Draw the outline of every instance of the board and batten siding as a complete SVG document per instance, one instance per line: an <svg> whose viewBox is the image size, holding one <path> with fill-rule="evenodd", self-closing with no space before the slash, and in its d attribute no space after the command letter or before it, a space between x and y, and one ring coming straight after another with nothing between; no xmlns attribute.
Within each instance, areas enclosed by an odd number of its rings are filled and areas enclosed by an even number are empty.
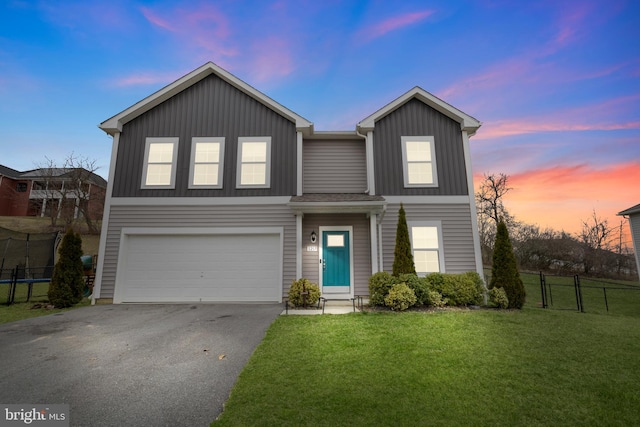
<svg viewBox="0 0 640 427"><path fill-rule="evenodd" d="M241 196L280 196L296 194L296 129L295 124L251 97L212 74L124 125L119 142L113 190L113 197L218 197ZM236 189L237 150L238 138L247 136L271 136L271 189ZM223 184L222 189L189 189L189 174L192 137L225 137ZM146 137L179 137L175 189L141 189L145 144Z"/></svg>
<svg viewBox="0 0 640 427"><path fill-rule="evenodd" d="M468 204L411 204L403 203L408 223L422 221L441 221L445 267L445 273L459 273L476 270L472 225L470 208ZM393 266L395 242L399 208L400 204L389 204L381 225L382 231L382 248L384 271L391 272Z"/></svg>
<svg viewBox="0 0 640 427"><path fill-rule="evenodd" d="M365 193L367 186L366 153L364 140L305 140L303 144L303 193Z"/></svg>
<svg viewBox="0 0 640 427"><path fill-rule="evenodd" d="M309 245L319 247L321 240L319 233L319 226L353 226L353 232L354 288L354 295L368 295L368 280L371 275L371 257L369 219L363 214L308 214L303 217L302 237L302 275L314 283L319 283L319 252L306 250ZM318 235L317 243L311 243L309 237L314 230Z"/></svg>
<svg viewBox="0 0 640 427"><path fill-rule="evenodd" d="M173 206L124 206L114 205L111 209L107 233L100 298L113 298L121 233L122 227L145 227L150 228L175 227L200 227L204 228L225 227L284 227L283 278L283 296L287 293L296 271L296 244L295 217L286 205L252 205L234 206L230 205L202 206Z"/></svg>
<svg viewBox="0 0 640 427"><path fill-rule="evenodd" d="M468 190L464 151L460 124L417 99L412 99L402 106L376 122L373 134L373 145L376 180L376 193L384 195L468 195ZM404 188L402 151L401 136L433 136L435 143L436 164L438 176L438 187L430 188Z"/></svg>

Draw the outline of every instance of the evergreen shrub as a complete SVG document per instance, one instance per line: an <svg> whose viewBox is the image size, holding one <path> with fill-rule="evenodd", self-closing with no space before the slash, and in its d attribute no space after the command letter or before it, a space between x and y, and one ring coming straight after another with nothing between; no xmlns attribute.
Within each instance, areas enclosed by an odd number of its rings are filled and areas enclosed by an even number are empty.
<svg viewBox="0 0 640 427"><path fill-rule="evenodd" d="M414 274L409 273L400 275L397 279L398 283L404 283L413 290L417 298L416 305L428 305L428 293L430 288L426 279L425 278L421 278Z"/></svg>
<svg viewBox="0 0 640 427"><path fill-rule="evenodd" d="M503 288L497 288L493 287L489 292L489 300L491 305L502 309L506 309L509 305L509 301L506 293Z"/></svg>
<svg viewBox="0 0 640 427"><path fill-rule="evenodd" d="M402 204L400 205L396 234L396 239L394 253L394 260L392 268L393 276L399 276L406 273L416 274L415 266L412 253L409 232L406 218L406 214Z"/></svg>
<svg viewBox="0 0 640 427"><path fill-rule="evenodd" d="M489 288L503 288L508 298L509 308L521 309L525 303L526 292L518 271L515 257L509 235L508 230L504 221L500 221L497 228L494 249L491 279Z"/></svg>
<svg viewBox="0 0 640 427"><path fill-rule="evenodd" d="M301 279L293 281L288 293L289 302L294 306L298 307L316 304L320 297L321 293L318 285L305 278L301 278Z"/></svg>
<svg viewBox="0 0 640 427"><path fill-rule="evenodd" d="M385 298L393 285L396 284L396 278L387 272L378 272L370 276L368 283L369 283L369 304L375 306L385 306Z"/></svg>
<svg viewBox="0 0 640 427"><path fill-rule="evenodd" d="M83 254L82 249L82 240L79 234L74 232L70 227L64 237L60 246L58 262L55 264L48 293L49 302L57 308L69 307L81 301L85 284L83 266L81 258Z"/></svg>
<svg viewBox="0 0 640 427"><path fill-rule="evenodd" d="M404 283L400 283L392 286L388 294L385 298L385 305L389 307L393 310L403 311L410 307L416 303L416 297L414 291L410 288Z"/></svg>

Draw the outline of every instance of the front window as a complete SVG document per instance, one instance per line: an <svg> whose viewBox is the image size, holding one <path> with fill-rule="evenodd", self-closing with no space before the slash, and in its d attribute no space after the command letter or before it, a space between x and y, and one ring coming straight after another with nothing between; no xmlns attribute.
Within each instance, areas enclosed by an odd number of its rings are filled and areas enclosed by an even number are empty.
<svg viewBox="0 0 640 427"><path fill-rule="evenodd" d="M411 236L414 261L418 275L423 276L435 272L441 272L443 263L442 257L440 228L438 223L433 225L415 225L411 227Z"/></svg>
<svg viewBox="0 0 640 427"><path fill-rule="evenodd" d="M237 184L237 188L268 188L270 185L270 159L271 137L245 137L239 138L238 153L238 161Z"/></svg>
<svg viewBox="0 0 640 427"><path fill-rule="evenodd" d="M178 142L178 138L147 138L145 149L145 160L143 174L142 188L175 188L175 175L177 152Z"/></svg>
<svg viewBox="0 0 640 427"><path fill-rule="evenodd" d="M190 188L222 188L222 179L224 152L224 138L197 137L192 139L191 163L190 176Z"/></svg>
<svg viewBox="0 0 640 427"><path fill-rule="evenodd" d="M423 136L419 137L402 137L402 149L403 161L404 183L405 187L432 187L437 186L437 176L434 146L434 138L431 136Z"/></svg>

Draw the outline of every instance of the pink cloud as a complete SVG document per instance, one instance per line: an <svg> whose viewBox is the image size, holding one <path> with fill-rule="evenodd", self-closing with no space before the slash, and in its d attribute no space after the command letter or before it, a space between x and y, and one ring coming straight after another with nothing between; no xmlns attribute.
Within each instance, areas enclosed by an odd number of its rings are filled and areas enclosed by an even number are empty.
<svg viewBox="0 0 640 427"><path fill-rule="evenodd" d="M637 109L637 104L640 99L640 93L607 100L599 103L586 106L552 112L546 115L506 120L486 121L473 139L477 140L497 138L516 135L547 132L576 131L588 131L601 130L605 131L635 129L640 129L640 120L630 120L622 118L630 112Z"/></svg>
<svg viewBox="0 0 640 427"><path fill-rule="evenodd" d="M182 76L184 73L175 72L167 73L143 72L119 78L112 81L112 85L120 87L136 86L141 85L147 85L166 84L175 80Z"/></svg>
<svg viewBox="0 0 640 427"><path fill-rule="evenodd" d="M205 3L187 9L181 8L161 11L147 7L139 8L146 20L154 26L172 34L182 46L186 46L189 51L193 45L202 52L201 57L207 60L213 59L217 62L224 62L223 58L237 55L238 51L230 40L231 33L229 19L213 5Z"/></svg>
<svg viewBox="0 0 640 427"><path fill-rule="evenodd" d="M256 40L253 45L253 58L251 61L252 74L257 81L262 82L269 80L275 77L284 77L292 73L295 69L295 62L292 56L292 46L290 41L283 37L269 36L264 38Z"/></svg>
<svg viewBox="0 0 640 427"><path fill-rule="evenodd" d="M425 10L421 11L408 13L392 17L362 29L359 33L366 43L367 42L379 37L383 36L390 32L415 24L434 14L436 12L432 10Z"/></svg>
<svg viewBox="0 0 640 427"><path fill-rule="evenodd" d="M595 208L599 216L608 219L610 225L618 224L622 218L615 216L617 212L638 203L640 196L640 161L631 161L598 168L586 164L572 165L558 165L545 168L533 169L510 175L509 184L513 189L505 198L505 206L518 219L524 222L574 233L580 230L582 219L587 219ZM474 174L476 189L484 177L480 174Z"/></svg>

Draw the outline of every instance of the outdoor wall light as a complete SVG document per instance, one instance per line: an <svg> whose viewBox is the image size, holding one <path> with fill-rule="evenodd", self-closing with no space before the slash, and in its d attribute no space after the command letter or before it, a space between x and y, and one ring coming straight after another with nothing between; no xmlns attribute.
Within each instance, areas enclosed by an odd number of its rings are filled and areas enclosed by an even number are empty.
<svg viewBox="0 0 640 427"><path fill-rule="evenodd" d="M312 231L310 236L310 240L312 243L316 243L317 239L317 236L315 231Z"/></svg>

